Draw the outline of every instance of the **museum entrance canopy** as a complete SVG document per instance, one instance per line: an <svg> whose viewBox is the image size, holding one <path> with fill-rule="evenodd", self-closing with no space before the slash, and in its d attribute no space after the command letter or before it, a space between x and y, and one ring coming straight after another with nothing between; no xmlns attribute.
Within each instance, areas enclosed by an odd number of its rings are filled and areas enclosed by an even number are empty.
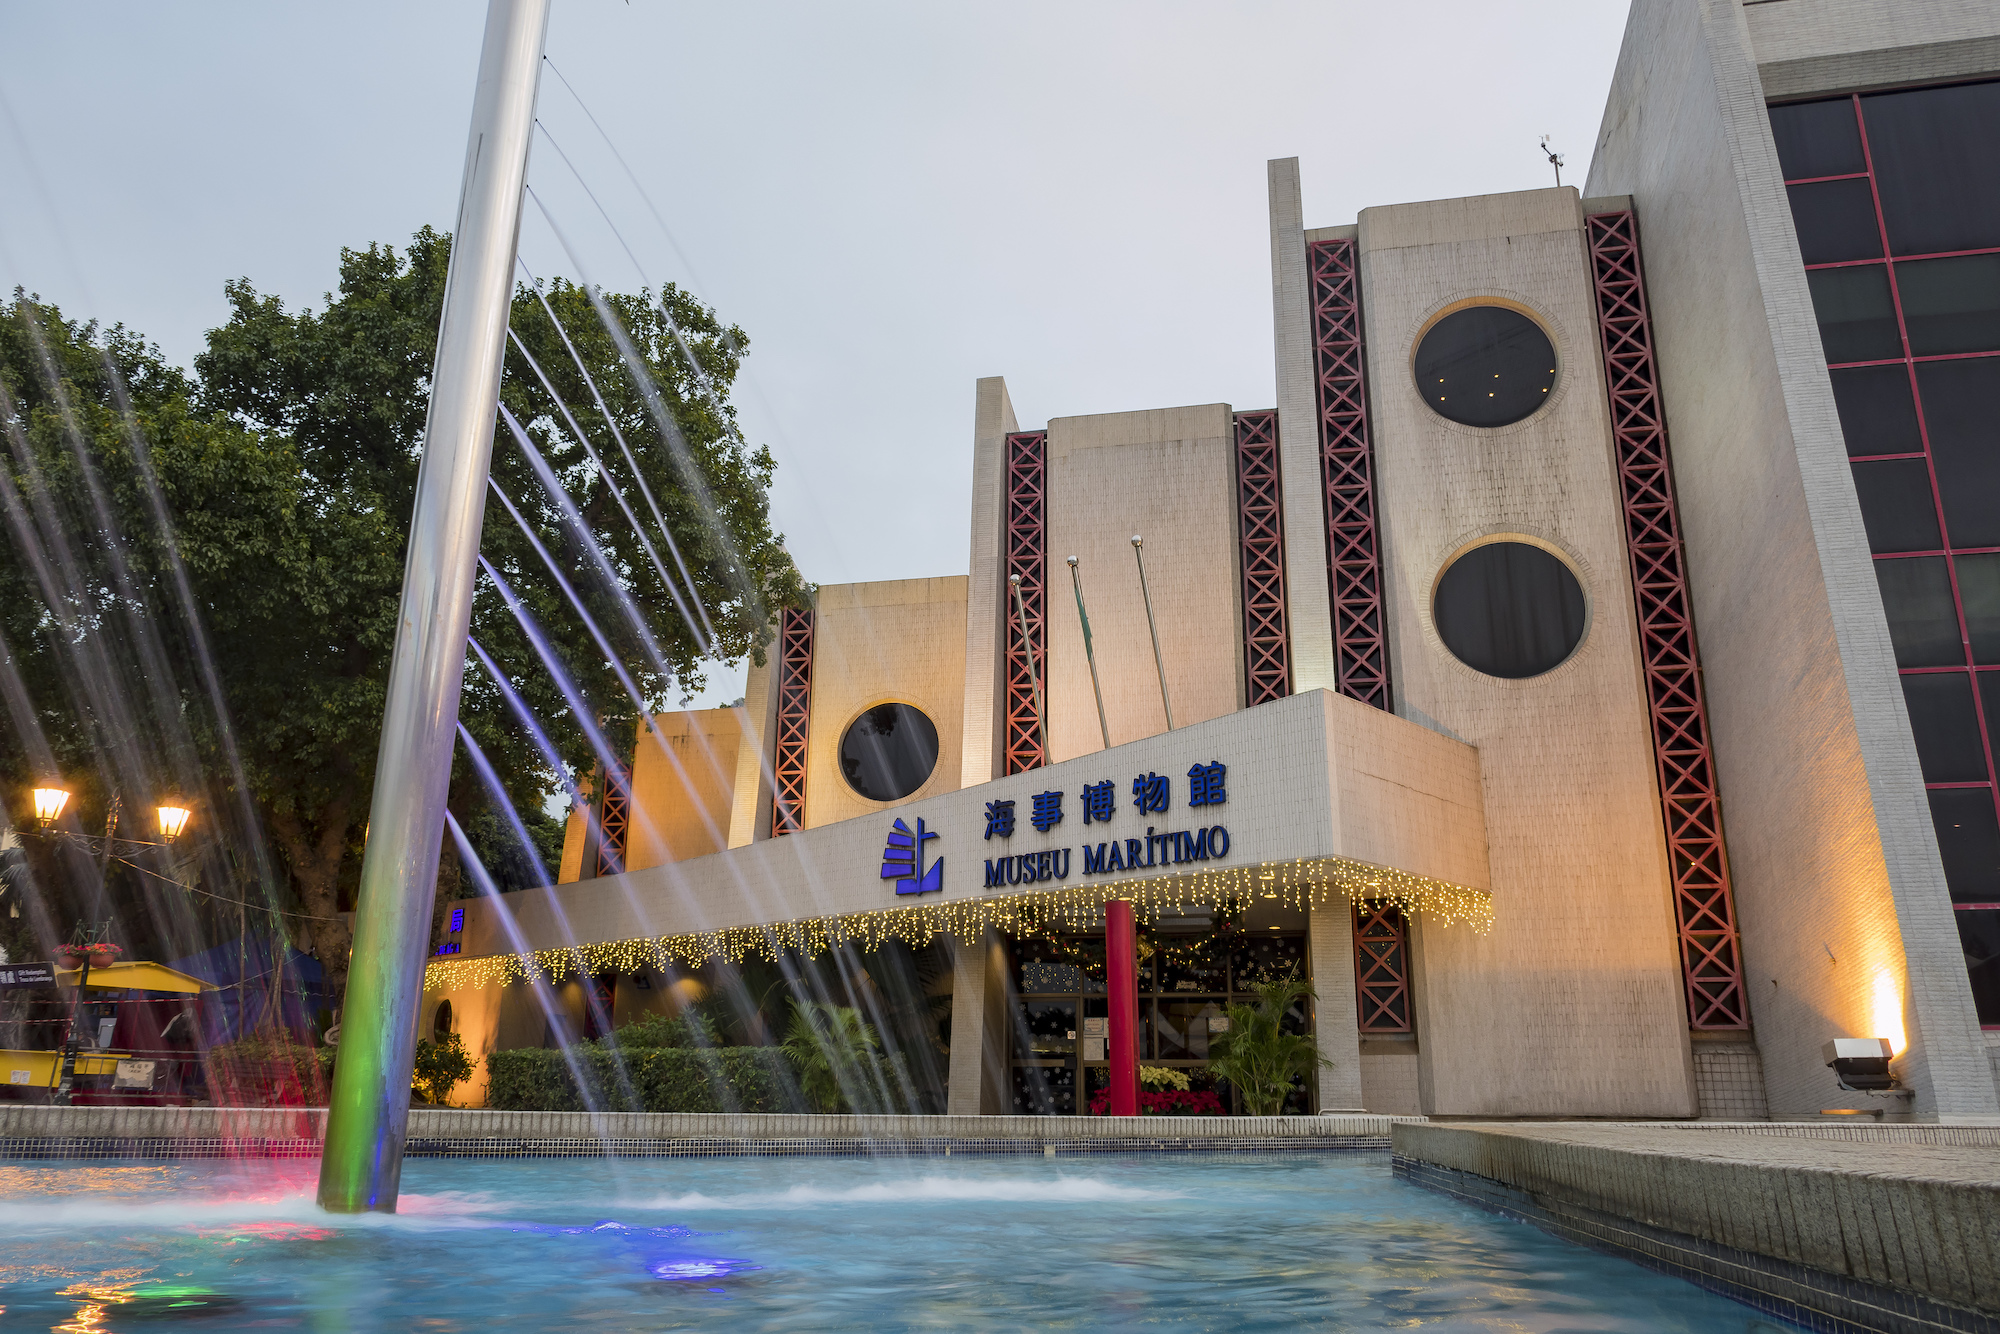
<svg viewBox="0 0 2000 1334"><path fill-rule="evenodd" d="M851 941L865 946L893 938L921 943L944 931L969 940L988 927L1090 925L1107 899L1132 900L1141 919L1195 905L1274 896L1293 908L1344 900L1389 900L1434 921L1483 932L1491 915L1478 757L1474 748L1326 690L1313 691L1039 769L693 860L505 896L511 931L490 900L468 903L459 954L431 961L427 988L451 990L521 977L530 959L553 974L673 966Z"/></svg>

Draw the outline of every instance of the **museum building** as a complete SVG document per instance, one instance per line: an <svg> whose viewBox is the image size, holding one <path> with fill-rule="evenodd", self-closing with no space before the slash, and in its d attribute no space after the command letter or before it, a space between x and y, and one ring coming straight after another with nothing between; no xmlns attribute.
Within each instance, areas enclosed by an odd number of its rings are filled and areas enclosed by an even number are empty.
<svg viewBox="0 0 2000 1334"><path fill-rule="evenodd" d="M2000 9L1927 0L1635 0L1586 186L1365 208L1353 223L1307 225L1296 158L1269 163L1275 407L1182 406L1018 424L1001 378L976 384L970 560L964 576L821 587L812 608L789 610L740 707L654 718L624 771L598 775L592 809L573 812L558 886L468 903L430 969L427 1021L485 1051L558 1042L688 1003L745 963L903 951L909 1004L934 1017L937 1111L1083 1112L1118 1042L1199 1081L1229 1005L1274 976L1308 977L1316 995L1289 1017L1330 1062L1289 1109L1495 1116L2000 1118L2000 410ZM1887 1039L1896 1089L1842 1088L1822 1053L1831 1038ZM1138 922L1131 963L1106 956L1106 924L1124 903Z"/></svg>

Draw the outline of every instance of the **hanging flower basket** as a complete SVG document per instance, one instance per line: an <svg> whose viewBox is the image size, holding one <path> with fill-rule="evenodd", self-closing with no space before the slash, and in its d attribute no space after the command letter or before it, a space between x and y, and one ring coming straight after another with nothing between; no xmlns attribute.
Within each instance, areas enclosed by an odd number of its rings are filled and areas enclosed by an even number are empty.
<svg viewBox="0 0 2000 1334"><path fill-rule="evenodd" d="M57 946L56 953L74 967L87 958L93 967L101 967L113 963L122 952L122 946L107 942L94 942L86 945L68 944Z"/></svg>

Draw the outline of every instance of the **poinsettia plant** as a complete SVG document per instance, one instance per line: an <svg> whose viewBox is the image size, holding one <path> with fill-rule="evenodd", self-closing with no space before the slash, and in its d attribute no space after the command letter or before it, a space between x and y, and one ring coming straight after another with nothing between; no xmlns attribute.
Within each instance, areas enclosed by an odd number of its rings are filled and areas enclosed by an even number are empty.
<svg viewBox="0 0 2000 1334"><path fill-rule="evenodd" d="M1170 1089L1158 1091L1142 1089L1138 1096L1140 1116L1226 1115L1226 1111L1218 1095L1212 1091ZM1092 1116L1108 1116L1111 1092L1105 1088L1092 1097L1089 1109Z"/></svg>

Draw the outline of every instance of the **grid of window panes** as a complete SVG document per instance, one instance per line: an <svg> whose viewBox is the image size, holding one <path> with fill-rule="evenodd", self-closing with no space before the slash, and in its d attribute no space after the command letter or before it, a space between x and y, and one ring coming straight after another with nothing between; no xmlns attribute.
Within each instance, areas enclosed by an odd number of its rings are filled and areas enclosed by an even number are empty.
<svg viewBox="0 0 2000 1334"><path fill-rule="evenodd" d="M1996 808L1995 759L2000 753L2000 81L1851 96L1771 107L1769 112L1942 854L1982 1025L2000 1028L2000 808Z"/></svg>
<svg viewBox="0 0 2000 1334"><path fill-rule="evenodd" d="M1107 1084L1108 1008L1102 935L1077 935L1014 941L1012 948L1011 1111L1026 1115L1087 1114L1090 1097ZM1210 1037L1221 1032L1227 1004L1254 1005L1253 985L1292 974L1311 977L1303 932L1160 931L1140 936L1137 967L1141 1064L1185 1070L1194 1090L1218 1091L1226 1109L1231 1099L1207 1071ZM1311 1033L1311 1015L1303 1003L1288 1012L1283 1023L1288 1032ZM1302 1086L1286 1104L1287 1112L1310 1113L1312 1090Z"/></svg>

